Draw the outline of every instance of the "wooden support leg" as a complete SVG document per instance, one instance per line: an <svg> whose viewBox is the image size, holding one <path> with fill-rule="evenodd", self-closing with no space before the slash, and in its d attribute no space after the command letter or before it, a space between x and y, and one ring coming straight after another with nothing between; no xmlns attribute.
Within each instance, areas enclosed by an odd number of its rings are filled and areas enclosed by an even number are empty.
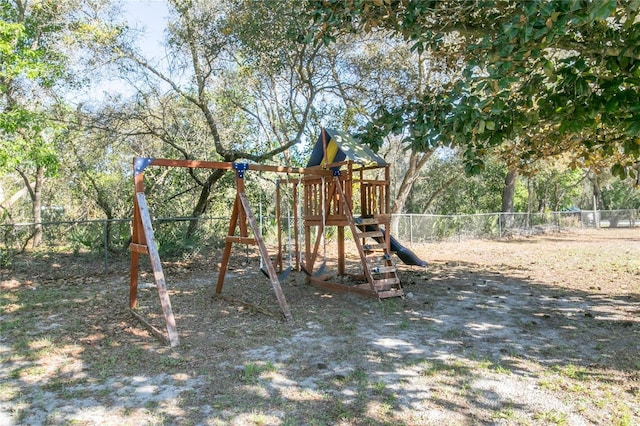
<svg viewBox="0 0 640 426"><path fill-rule="evenodd" d="M223 255L220 266L218 275L218 279L216 288L215 293L220 294L222 290L227 269L231 251L232 246L232 242L227 241L224 248Z"/></svg>
<svg viewBox="0 0 640 426"><path fill-rule="evenodd" d="M136 309L137 305L138 276L139 260L139 253L133 251L131 252L130 271L130 275L129 298L129 305L130 309Z"/></svg>
<svg viewBox="0 0 640 426"><path fill-rule="evenodd" d="M273 265L270 260L269 254L264 243L259 227L250 207L250 203L242 191L238 196L242 204L242 206L257 243L263 262L267 269L271 284L285 319L288 321L292 319L290 311L279 282L277 274Z"/></svg>
<svg viewBox="0 0 640 426"><path fill-rule="evenodd" d="M231 252L232 244L231 240L227 238L224 249L219 271L217 285L215 290L216 294L221 294L222 289L226 273ZM239 215L240 206L240 202L237 195L234 203L227 236L230 237L234 236Z"/></svg>
<svg viewBox="0 0 640 426"><path fill-rule="evenodd" d="M141 217L152 267L166 325L169 343L172 347L179 345L179 339L177 331L175 319L166 287L165 279L156 244L150 216L144 193L136 193L137 200Z"/></svg>
<svg viewBox="0 0 640 426"><path fill-rule="evenodd" d="M342 277L345 273L345 240L344 242L345 235L343 226L339 226L338 229L337 243L338 245L338 275Z"/></svg>

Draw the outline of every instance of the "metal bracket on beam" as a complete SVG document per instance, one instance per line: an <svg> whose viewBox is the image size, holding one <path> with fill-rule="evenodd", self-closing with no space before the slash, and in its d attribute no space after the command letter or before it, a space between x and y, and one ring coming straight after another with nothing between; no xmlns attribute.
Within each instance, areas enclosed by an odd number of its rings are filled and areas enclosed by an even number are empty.
<svg viewBox="0 0 640 426"><path fill-rule="evenodd" d="M244 176L244 172L249 169L249 163L234 162L233 165L233 169L237 171L237 176L242 179Z"/></svg>

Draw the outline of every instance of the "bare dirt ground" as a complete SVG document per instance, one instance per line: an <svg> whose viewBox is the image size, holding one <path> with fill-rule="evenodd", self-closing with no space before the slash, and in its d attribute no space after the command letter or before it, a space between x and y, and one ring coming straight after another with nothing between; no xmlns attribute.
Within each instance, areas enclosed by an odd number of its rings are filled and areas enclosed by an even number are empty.
<svg viewBox="0 0 640 426"><path fill-rule="evenodd" d="M173 350L163 345L133 318L127 307L128 259L122 259L105 275L99 259L76 255L38 253L17 260L11 270L0 270L0 425L143 425L147 424L240 425L490 425L640 425L640 229L580 231L509 240L427 244L412 248L431 264L425 269L399 265L406 298L378 301L347 294L332 294L307 285L303 275L293 272L282 286L294 319L286 324L278 313L278 305L267 279L260 274L255 256L248 261L239 249L222 292L227 297L246 300L259 308L213 298L218 258L194 254L163 264L182 344ZM141 275L140 311L160 326L158 297L149 271Z"/></svg>

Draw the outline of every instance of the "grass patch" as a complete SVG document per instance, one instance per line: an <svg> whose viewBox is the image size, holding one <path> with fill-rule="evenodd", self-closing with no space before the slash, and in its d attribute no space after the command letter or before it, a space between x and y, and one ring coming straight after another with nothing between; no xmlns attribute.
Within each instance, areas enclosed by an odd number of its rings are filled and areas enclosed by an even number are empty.
<svg viewBox="0 0 640 426"><path fill-rule="evenodd" d="M497 420L515 420L516 416L516 412L513 407L513 403L508 403L507 406L498 411L493 413L492 418L492 419Z"/></svg>
<svg viewBox="0 0 640 426"><path fill-rule="evenodd" d="M591 376L585 367L577 366L573 364L569 364L564 366L553 365L552 370L564 377L582 381L589 379Z"/></svg>
<svg viewBox="0 0 640 426"><path fill-rule="evenodd" d="M253 363L245 365L241 379L246 383L255 383L260 376L264 373L272 372L276 372L278 370L272 362L267 362L264 364L253 364Z"/></svg>
<svg viewBox="0 0 640 426"><path fill-rule="evenodd" d="M471 372L470 368L463 361L456 359L451 361L444 361L440 360L426 361L422 362L423 369L421 373L424 376L434 376L440 374L444 374L452 376L468 376Z"/></svg>
<svg viewBox="0 0 640 426"><path fill-rule="evenodd" d="M536 420L538 420L547 424L551 424L559 426L563 426L568 425L567 415L556 410L547 410L549 411L536 412L533 417Z"/></svg>

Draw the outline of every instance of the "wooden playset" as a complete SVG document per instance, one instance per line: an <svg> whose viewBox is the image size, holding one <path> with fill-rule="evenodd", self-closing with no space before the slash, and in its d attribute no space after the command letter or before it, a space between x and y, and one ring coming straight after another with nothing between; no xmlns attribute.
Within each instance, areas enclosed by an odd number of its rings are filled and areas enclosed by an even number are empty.
<svg viewBox="0 0 640 426"><path fill-rule="evenodd" d="M389 165L367 147L358 144L348 135L323 128L306 168L296 168L240 163L142 158L134 158L134 181L135 191L131 249L129 304L132 314L156 335L175 347L180 342L152 226L151 215L145 198L143 179L145 168L152 166L221 169L235 172L236 194L219 270L215 294L221 294L233 244L254 245L258 248L264 273L268 277L285 320L291 319L291 314L280 284L283 268L283 246L279 228L277 253L270 254L246 194L244 180L250 171L280 173L286 176L276 188L276 222L280 225L280 185L284 182L291 190L293 204L302 203L303 237L298 231L299 216L297 207L293 209L295 251L295 268L307 274L308 282L315 286L333 291L352 292L380 299L404 295L391 254L391 236L383 229L389 229L390 216ZM155 327L137 311L139 254L148 254L166 325L166 334ZM335 237L337 246L337 271L326 272L326 234L329 227L336 227ZM346 272L346 242L352 243L359 257L360 273L355 274ZM304 252L300 241L301 236L304 241ZM318 262L322 250L323 263ZM347 238L347 228L352 238ZM303 194L299 196L300 186Z"/></svg>

